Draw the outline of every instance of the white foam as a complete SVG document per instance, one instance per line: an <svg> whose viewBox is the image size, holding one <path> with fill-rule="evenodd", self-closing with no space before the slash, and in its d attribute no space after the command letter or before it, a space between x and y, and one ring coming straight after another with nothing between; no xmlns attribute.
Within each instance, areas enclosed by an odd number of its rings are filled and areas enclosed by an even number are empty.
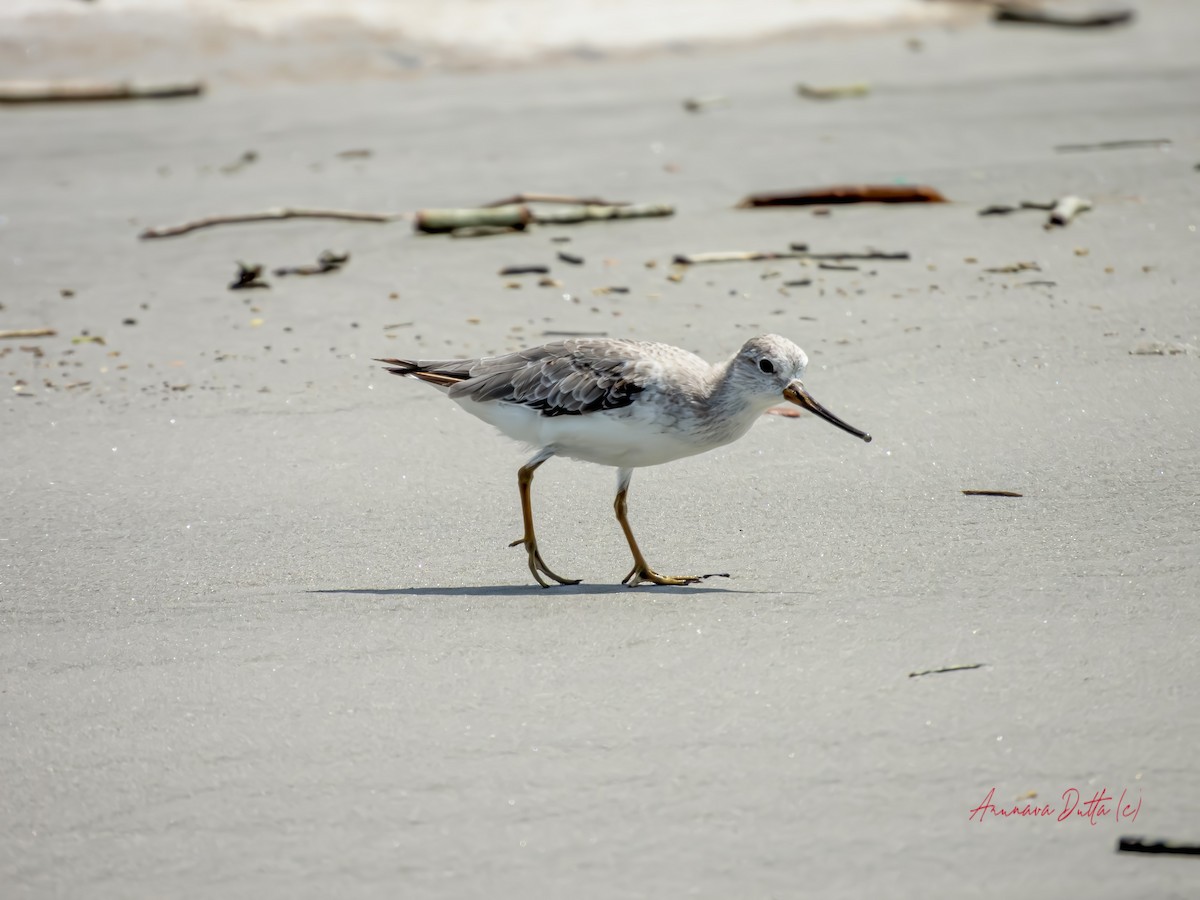
<svg viewBox="0 0 1200 900"><path fill-rule="evenodd" d="M401 35L407 40L500 59L518 59L556 52L583 49L629 51L676 43L747 40L814 26L874 26L897 22L928 22L948 18L947 5L921 0L641 0L107 0L95 5L73 0L5 0L0 5L0 20L52 15L76 17L101 16L110 18L148 13L214 21L269 36L329 19L381 33Z"/></svg>

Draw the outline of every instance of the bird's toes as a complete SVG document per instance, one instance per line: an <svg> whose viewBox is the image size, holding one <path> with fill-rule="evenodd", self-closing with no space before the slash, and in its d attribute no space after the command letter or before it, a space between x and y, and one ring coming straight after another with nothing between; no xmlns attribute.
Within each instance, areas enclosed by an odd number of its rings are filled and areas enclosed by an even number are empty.
<svg viewBox="0 0 1200 900"><path fill-rule="evenodd" d="M668 586L684 586L699 583L710 577L730 577L725 573L715 573L706 575L690 576L663 576L649 568L635 567L621 582L630 587L636 587L644 583Z"/></svg>

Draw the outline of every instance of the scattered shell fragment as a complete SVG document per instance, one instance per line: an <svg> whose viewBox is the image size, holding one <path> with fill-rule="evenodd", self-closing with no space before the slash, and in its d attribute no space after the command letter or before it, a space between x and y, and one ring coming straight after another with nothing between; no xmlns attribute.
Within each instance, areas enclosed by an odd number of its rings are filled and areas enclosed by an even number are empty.
<svg viewBox="0 0 1200 900"><path fill-rule="evenodd" d="M1092 209L1092 202L1086 198L1070 195L1057 200L1044 226L1047 230L1054 227L1063 227L1070 223L1077 215L1088 210Z"/></svg>

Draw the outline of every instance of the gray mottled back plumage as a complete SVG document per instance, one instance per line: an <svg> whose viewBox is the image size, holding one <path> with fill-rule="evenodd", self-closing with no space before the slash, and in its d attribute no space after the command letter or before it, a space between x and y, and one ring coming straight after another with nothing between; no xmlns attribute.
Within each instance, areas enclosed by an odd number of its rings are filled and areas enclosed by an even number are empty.
<svg viewBox="0 0 1200 900"><path fill-rule="evenodd" d="M679 373L693 376L696 388L706 385L711 366L694 355L665 344L607 339L597 340L580 339L560 341L500 356L465 360L383 360L393 374L415 376L447 388L451 399L469 399L480 403L500 401L520 404L539 411L545 416L577 415L629 406L646 388L663 389L664 362L676 363Z"/></svg>

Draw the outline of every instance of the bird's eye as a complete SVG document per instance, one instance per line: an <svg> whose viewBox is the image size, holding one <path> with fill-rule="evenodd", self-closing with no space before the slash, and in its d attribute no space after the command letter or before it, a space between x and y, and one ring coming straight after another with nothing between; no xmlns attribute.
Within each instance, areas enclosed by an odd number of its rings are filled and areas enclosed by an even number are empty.
<svg viewBox="0 0 1200 900"><path fill-rule="evenodd" d="M775 372L775 367L771 360L763 358L765 359L760 360L759 365L760 370L764 373L771 374Z"/></svg>

